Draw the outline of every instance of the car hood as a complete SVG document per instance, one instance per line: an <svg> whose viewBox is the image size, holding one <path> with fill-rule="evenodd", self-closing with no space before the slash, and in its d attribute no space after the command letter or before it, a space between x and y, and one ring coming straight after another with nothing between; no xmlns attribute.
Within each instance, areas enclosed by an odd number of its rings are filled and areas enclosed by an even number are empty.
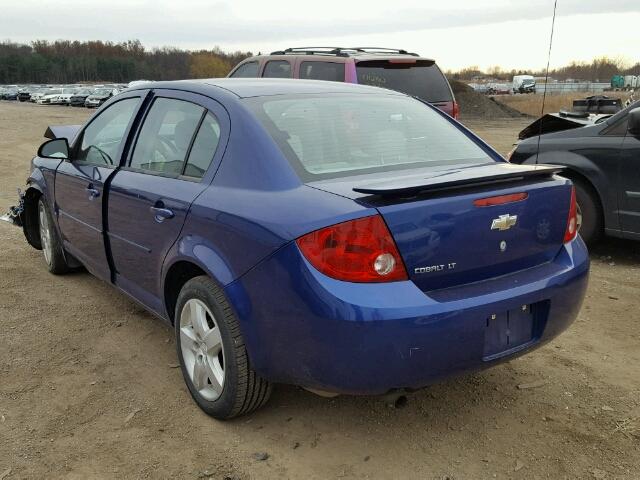
<svg viewBox="0 0 640 480"><path fill-rule="evenodd" d="M554 113L544 115L523 129L519 134L518 139L525 140L532 138L537 138L542 132L542 137L546 138L557 137L578 137L589 136L592 130L586 130L593 127L601 128L607 118L613 116L609 114L592 114L587 116L581 117L558 113Z"/></svg>

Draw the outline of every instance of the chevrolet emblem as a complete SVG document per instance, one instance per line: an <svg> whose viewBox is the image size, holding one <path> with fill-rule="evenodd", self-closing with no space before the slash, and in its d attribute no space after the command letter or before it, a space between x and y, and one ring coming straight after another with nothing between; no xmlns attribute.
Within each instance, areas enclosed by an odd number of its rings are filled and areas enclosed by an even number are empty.
<svg viewBox="0 0 640 480"><path fill-rule="evenodd" d="M516 224L517 220L517 215L512 215L507 214L501 215L499 217L492 220L491 230L495 230L504 231L509 229Z"/></svg>

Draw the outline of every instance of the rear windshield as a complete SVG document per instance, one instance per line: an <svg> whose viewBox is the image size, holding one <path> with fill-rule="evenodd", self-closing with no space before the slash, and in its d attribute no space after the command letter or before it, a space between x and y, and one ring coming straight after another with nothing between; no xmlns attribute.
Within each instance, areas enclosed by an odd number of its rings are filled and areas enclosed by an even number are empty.
<svg viewBox="0 0 640 480"><path fill-rule="evenodd" d="M310 96L260 97L245 100L266 128L301 177L305 181L342 177L365 173L447 165L464 165L493 162L491 158L476 144L439 113L417 100L401 95L333 94L324 97Z"/></svg>
<svg viewBox="0 0 640 480"><path fill-rule="evenodd" d="M429 102L447 102L453 100L451 90L446 79L436 64L431 61L417 60L413 63L391 63L385 60L375 60L373 61L362 61L357 63L356 67L358 83L396 90L412 96L416 96Z"/></svg>

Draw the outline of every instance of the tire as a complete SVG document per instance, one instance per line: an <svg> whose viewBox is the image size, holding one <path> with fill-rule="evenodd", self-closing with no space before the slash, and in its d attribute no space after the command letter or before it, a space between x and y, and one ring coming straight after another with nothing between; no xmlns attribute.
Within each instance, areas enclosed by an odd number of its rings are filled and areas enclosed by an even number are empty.
<svg viewBox="0 0 640 480"><path fill-rule="evenodd" d="M579 180L573 180L576 191L576 199L579 217L581 216L581 220L579 232L586 244L591 245L596 244L603 234L603 216L602 209L596 194L592 187L584 182Z"/></svg>
<svg viewBox="0 0 640 480"><path fill-rule="evenodd" d="M57 232L50 210L41 196L38 201L38 221L40 240L41 245L45 261L47 265L49 272L58 275L66 273L70 270L65 257L62 242Z"/></svg>
<svg viewBox="0 0 640 480"><path fill-rule="evenodd" d="M268 401L272 391L272 385L252 371L238 321L222 291L211 279L205 276L199 276L188 281L181 290L177 302L175 314L175 328L177 353L183 376L192 397L197 404L205 413L219 420L224 420L248 413L261 407Z"/></svg>

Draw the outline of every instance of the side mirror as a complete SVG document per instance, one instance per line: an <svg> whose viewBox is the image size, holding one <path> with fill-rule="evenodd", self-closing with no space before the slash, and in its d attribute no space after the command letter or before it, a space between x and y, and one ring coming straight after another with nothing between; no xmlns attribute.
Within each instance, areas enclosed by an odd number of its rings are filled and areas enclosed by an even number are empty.
<svg viewBox="0 0 640 480"><path fill-rule="evenodd" d="M42 144L39 149L37 155L44 158L65 159L69 159L69 146L67 138L57 138L48 141Z"/></svg>
<svg viewBox="0 0 640 480"><path fill-rule="evenodd" d="M640 107L634 109L629 112L628 129L629 133L633 135L640 136Z"/></svg>

